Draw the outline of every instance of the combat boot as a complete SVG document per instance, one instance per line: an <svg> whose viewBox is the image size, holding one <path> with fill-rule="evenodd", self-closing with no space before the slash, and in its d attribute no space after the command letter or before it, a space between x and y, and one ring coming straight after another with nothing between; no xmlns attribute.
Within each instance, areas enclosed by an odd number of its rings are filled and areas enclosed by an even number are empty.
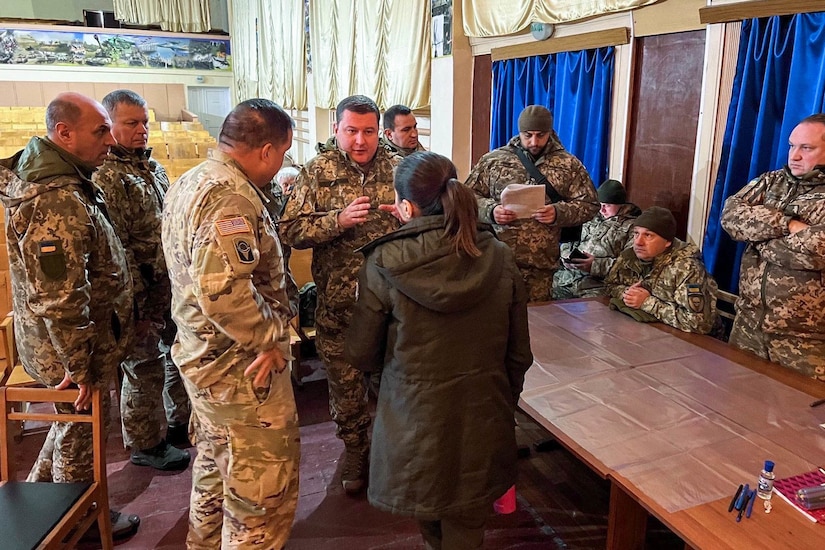
<svg viewBox="0 0 825 550"><path fill-rule="evenodd" d="M345 491L348 495L353 495L358 493L365 485L367 477L369 458L369 447L358 447L346 448L342 478L342 484Z"/></svg>
<svg viewBox="0 0 825 550"><path fill-rule="evenodd" d="M191 458L188 452L172 446L164 440L161 440L159 444L151 448L132 452L130 459L133 464L140 466L149 466L159 470L182 470L187 468Z"/></svg>

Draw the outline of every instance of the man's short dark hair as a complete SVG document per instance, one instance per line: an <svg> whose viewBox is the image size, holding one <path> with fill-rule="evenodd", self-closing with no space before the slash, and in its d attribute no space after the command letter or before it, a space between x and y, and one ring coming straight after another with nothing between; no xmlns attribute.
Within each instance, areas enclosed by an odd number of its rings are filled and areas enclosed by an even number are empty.
<svg viewBox="0 0 825 550"><path fill-rule="evenodd" d="M383 128L385 129L394 130L395 126L395 118L399 115L406 116L412 114L411 109L404 105L399 104L392 106L386 110L383 116Z"/></svg>
<svg viewBox="0 0 825 550"><path fill-rule="evenodd" d="M807 116L798 123L800 124L805 123L816 123L820 124L825 125L825 113L818 113Z"/></svg>
<svg viewBox="0 0 825 550"><path fill-rule="evenodd" d="M250 148L258 148L270 143L275 146L281 145L288 139L289 133L294 127L294 120L279 105L268 99L257 98L244 101L236 106L227 116L222 124L218 139L219 143L235 147L242 144Z"/></svg>
<svg viewBox="0 0 825 550"><path fill-rule="evenodd" d="M147 103L145 99L135 92L127 89L120 89L111 92L104 97L101 102L105 109L111 116L119 104L125 104L140 107L147 107Z"/></svg>
<svg viewBox="0 0 825 550"><path fill-rule="evenodd" d="M74 126L80 120L82 113L81 109L76 103L60 98L56 98L49 103L46 110L45 120L47 132L51 133L55 131L57 122L63 122Z"/></svg>
<svg viewBox="0 0 825 550"><path fill-rule="evenodd" d="M380 124L380 112L375 102L367 96L361 95L353 95L342 100L336 107L336 121L340 121L343 117L345 111L349 111L360 114L374 113L376 117L376 122Z"/></svg>

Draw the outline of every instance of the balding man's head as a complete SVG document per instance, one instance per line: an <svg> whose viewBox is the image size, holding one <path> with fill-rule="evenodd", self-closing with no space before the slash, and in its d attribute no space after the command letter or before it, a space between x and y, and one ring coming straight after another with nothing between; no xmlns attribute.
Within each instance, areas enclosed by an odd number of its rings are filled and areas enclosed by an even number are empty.
<svg viewBox="0 0 825 550"><path fill-rule="evenodd" d="M73 92L66 92L58 95L47 107L46 114L47 135L54 144L72 154L91 167L99 166L105 158L111 146L116 143L111 133L111 120L102 105L89 97Z"/></svg>
<svg viewBox="0 0 825 550"><path fill-rule="evenodd" d="M290 116L277 104L267 99L250 99L239 104L227 115L219 134L219 149L233 158L241 167L247 176L256 186L263 187L269 184L282 165L284 155L291 146L294 123Z"/></svg>
<svg viewBox="0 0 825 550"><path fill-rule="evenodd" d="M291 137L294 123L290 116L278 105L270 100L262 99L250 99L239 104L228 114L221 128L218 141L234 148L244 146L251 148L256 148L268 143L278 146Z"/></svg>

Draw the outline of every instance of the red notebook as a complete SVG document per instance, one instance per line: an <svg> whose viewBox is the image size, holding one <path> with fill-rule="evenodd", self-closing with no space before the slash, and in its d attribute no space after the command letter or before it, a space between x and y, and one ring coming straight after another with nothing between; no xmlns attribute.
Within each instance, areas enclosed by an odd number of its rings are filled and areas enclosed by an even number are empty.
<svg viewBox="0 0 825 550"><path fill-rule="evenodd" d="M808 510L803 507L796 501L795 494L798 489L815 486L825 483L825 476L818 470L813 471L786 478L775 480L774 485L775 492L801 512L812 521L820 523L825 523L825 508L814 510Z"/></svg>

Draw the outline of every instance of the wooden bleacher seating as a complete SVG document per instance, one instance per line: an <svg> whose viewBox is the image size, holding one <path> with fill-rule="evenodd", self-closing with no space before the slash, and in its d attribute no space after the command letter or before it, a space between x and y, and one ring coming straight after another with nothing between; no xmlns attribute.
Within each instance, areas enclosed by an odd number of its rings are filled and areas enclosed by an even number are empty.
<svg viewBox="0 0 825 550"><path fill-rule="evenodd" d="M167 143L167 148L169 159L194 159L198 158L196 143L189 141L169 140Z"/></svg>
<svg viewBox="0 0 825 550"><path fill-rule="evenodd" d="M77 389L60 390L41 388L21 388L1 387L0 392L0 512L0 546L6 550L29 549L74 549L80 539L96 522L104 550L113 550L112 529L107 484L102 402L100 389L93 389L91 414L72 413L16 412L10 405L15 402L58 403L74 403L79 393ZM37 420L42 422L65 421L90 423L92 428L94 478L92 482L72 483L50 483L17 481L14 474L11 436L7 428L9 421Z"/></svg>

